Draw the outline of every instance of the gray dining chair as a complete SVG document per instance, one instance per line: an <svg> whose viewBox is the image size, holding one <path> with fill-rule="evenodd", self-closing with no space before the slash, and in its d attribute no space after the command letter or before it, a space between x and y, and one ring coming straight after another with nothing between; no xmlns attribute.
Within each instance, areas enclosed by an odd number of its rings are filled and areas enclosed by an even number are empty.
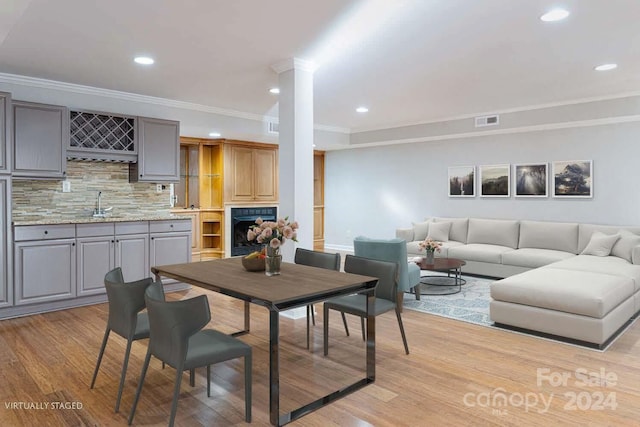
<svg viewBox="0 0 640 427"><path fill-rule="evenodd" d="M299 248L297 248L294 259L294 263L309 266L339 271L341 258L339 253L334 254L322 252ZM309 320L311 316L313 325L315 326L315 314L313 305L309 304L306 308L307 332L307 349L310 349L310 325ZM346 326L346 319L343 318L344 322Z"/></svg>
<svg viewBox="0 0 640 427"><path fill-rule="evenodd" d="M375 288L375 301L373 312L376 317L389 311L395 310L406 354L410 354L402 321L401 312L397 302L397 277L398 266L396 262L383 261L350 255L345 258L344 272L364 275L378 278L378 282ZM366 307L366 294L354 294L330 299L324 302L323 311L324 341L324 355L328 355L328 340L329 310L331 309L360 317L364 328L364 320L367 316Z"/></svg>
<svg viewBox="0 0 640 427"><path fill-rule="evenodd" d="M132 341L149 338L149 323L147 313L142 311L145 307L144 291L153 283L152 277L132 282L124 282L122 271L119 267L110 271L105 275L104 284L107 292L109 311L107 323L101 347L94 371L90 387L93 390L111 330L127 340L127 344L123 363L115 408L115 413L119 411L132 343ZM160 282L160 290L163 287Z"/></svg>
<svg viewBox="0 0 640 427"><path fill-rule="evenodd" d="M238 358L244 356L245 404L245 420L251 423L252 348L241 340L212 329L202 329L212 320L207 295L202 295L186 300L167 302L162 298L157 284L153 284L146 290L145 297L149 317L150 337L148 348L130 415L128 420L129 426L132 422L152 355L176 369L176 374L169 426L174 425L183 371L207 366L207 396L210 397L210 365Z"/></svg>

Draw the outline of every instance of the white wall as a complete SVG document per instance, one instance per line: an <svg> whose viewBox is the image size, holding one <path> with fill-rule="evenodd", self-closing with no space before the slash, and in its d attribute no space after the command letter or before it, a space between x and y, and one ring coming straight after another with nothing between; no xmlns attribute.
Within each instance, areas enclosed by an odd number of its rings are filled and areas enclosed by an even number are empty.
<svg viewBox="0 0 640 427"><path fill-rule="evenodd" d="M328 247L351 247L353 237L360 235L384 238L395 237L395 228L408 227L428 216L503 218L568 221L624 225L640 225L640 122L604 125L467 138L327 152L325 164L325 240ZM520 198L494 199L477 197L465 199L448 197L448 166L540 162L550 162L555 160L593 160L594 194L592 199Z"/></svg>

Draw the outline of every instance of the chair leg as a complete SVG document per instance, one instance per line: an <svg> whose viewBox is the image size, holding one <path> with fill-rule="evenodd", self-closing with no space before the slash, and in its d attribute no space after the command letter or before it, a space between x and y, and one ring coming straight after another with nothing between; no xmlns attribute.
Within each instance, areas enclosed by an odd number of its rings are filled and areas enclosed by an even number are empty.
<svg viewBox="0 0 640 427"><path fill-rule="evenodd" d="M396 314L401 334L406 353L408 356L409 352L409 351L405 333L401 316L401 314L398 307L396 307Z"/></svg>
<svg viewBox="0 0 640 427"><path fill-rule="evenodd" d="M420 301L421 299L420 288L420 284L418 284L414 287L414 291L416 300Z"/></svg>
<svg viewBox="0 0 640 427"><path fill-rule="evenodd" d="M210 394L210 371L211 365L207 365L206 369L207 381L207 397L211 397Z"/></svg>
<svg viewBox="0 0 640 427"><path fill-rule="evenodd" d="M245 373L245 419L247 423L251 423L252 413L251 414L252 406L252 354L250 350L249 353L244 356L245 362L245 367L244 365Z"/></svg>
<svg viewBox="0 0 640 427"><path fill-rule="evenodd" d="M176 377L175 381L173 398L172 402L171 413L169 423L169 427L173 427L174 425L175 418L177 411L177 406L181 383L183 370L185 370L182 363L176 368ZM193 369L189 370L193 372Z"/></svg>
<svg viewBox="0 0 640 427"><path fill-rule="evenodd" d="M118 413L125 380L128 364L132 343L132 338L127 339L127 344L121 375L115 408L115 412Z"/></svg>
<svg viewBox="0 0 640 427"><path fill-rule="evenodd" d="M102 359L106 346L110 332L110 328L108 326L105 331L99 354L93 375L91 383L90 388L93 389L101 363Z"/></svg>
<svg viewBox="0 0 640 427"><path fill-rule="evenodd" d="M307 327L306 334L306 340L307 338L306 344L308 350L310 347L310 325L309 320L310 314L310 310L312 311L311 305L307 305L306 308L306 329Z"/></svg>
<svg viewBox="0 0 640 427"><path fill-rule="evenodd" d="M151 357L151 353L150 349L148 349L142 369L141 375L132 406L128 421L128 425L131 425L134 417L138 401L140 396L144 381Z"/></svg>
<svg viewBox="0 0 640 427"><path fill-rule="evenodd" d="M363 317L361 317L361 323L362 337L363 341L366 341L365 332L365 318Z"/></svg>
<svg viewBox="0 0 640 427"><path fill-rule="evenodd" d="M308 306L310 309L312 321L312 323L315 327L316 324L315 319L315 312L313 304L311 304Z"/></svg>
<svg viewBox="0 0 640 427"><path fill-rule="evenodd" d="M190 377L189 378L189 383L191 387L195 387L195 370L193 367L189 372Z"/></svg>
<svg viewBox="0 0 640 427"><path fill-rule="evenodd" d="M343 323L345 330L347 336L351 336L350 335L346 319L345 313L343 312L341 312L341 316L342 316Z"/></svg>
<svg viewBox="0 0 640 427"><path fill-rule="evenodd" d="M324 355L327 356L328 354L328 339L329 327L328 329L329 321L329 310L326 304L323 304L323 339Z"/></svg>

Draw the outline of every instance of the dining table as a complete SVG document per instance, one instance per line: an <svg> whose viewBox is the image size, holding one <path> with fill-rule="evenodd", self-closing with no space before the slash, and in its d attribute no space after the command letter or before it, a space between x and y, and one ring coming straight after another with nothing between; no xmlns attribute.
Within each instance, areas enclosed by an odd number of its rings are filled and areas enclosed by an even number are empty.
<svg viewBox="0 0 640 427"><path fill-rule="evenodd" d="M263 272L248 271L243 268L240 257L158 266L151 269L158 281L164 277L229 296L244 301L244 328L232 335L240 335L250 333L250 305L255 304L267 308L269 312L269 405L270 423L276 426L285 425L309 413L368 385L375 381L375 317L373 312L375 299L375 288L378 278L290 263L283 263L280 275L268 276ZM289 412L280 414L280 355L279 330L280 312L324 301L331 298L356 293L367 295L366 360L365 376L353 383L343 387Z"/></svg>

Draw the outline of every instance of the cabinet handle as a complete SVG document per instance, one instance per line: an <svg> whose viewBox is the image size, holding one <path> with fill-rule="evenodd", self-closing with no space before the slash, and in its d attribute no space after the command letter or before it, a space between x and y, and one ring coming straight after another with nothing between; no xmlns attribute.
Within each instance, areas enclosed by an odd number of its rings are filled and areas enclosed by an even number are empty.
<svg viewBox="0 0 640 427"><path fill-rule="evenodd" d="M45 235L49 233L48 232L46 229L44 232Z"/></svg>
<svg viewBox="0 0 640 427"><path fill-rule="evenodd" d="M143 177L143 174L140 174L140 177Z"/></svg>
<svg viewBox="0 0 640 427"><path fill-rule="evenodd" d="M170 228L173 228L175 226L172 224L171 223Z"/></svg>
<svg viewBox="0 0 640 427"><path fill-rule="evenodd" d="M116 241L112 240L111 243L114 243Z"/></svg>
<svg viewBox="0 0 640 427"><path fill-rule="evenodd" d="M152 237L151 236L151 240L154 240L156 238Z"/></svg>
<svg viewBox="0 0 640 427"><path fill-rule="evenodd" d="M74 241L72 244L72 246L75 246L76 245Z"/></svg>

